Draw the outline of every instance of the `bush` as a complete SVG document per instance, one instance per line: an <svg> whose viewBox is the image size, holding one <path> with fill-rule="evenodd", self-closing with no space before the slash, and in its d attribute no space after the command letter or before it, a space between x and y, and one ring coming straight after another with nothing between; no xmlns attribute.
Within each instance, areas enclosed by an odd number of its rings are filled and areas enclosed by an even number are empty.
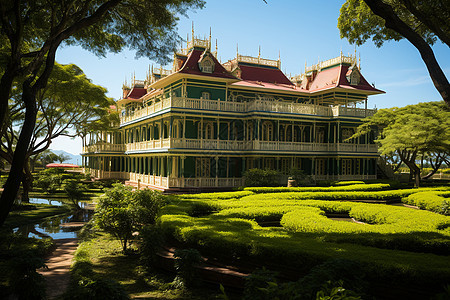
<svg viewBox="0 0 450 300"><path fill-rule="evenodd" d="M293 185L298 187L302 186L309 186L314 185L314 181L312 177L311 176L306 174L303 170L294 168L290 172L290 176L289 178L295 181L295 185Z"/></svg>
<svg viewBox="0 0 450 300"><path fill-rule="evenodd" d="M154 224L159 210L164 202L164 196L159 192L146 189L133 192L131 187L120 184L114 184L111 189L106 190L105 195L101 197L96 208L95 219L98 226L105 231L113 235L120 240L125 254L128 242L132 239L132 233L139 230L144 225Z"/></svg>
<svg viewBox="0 0 450 300"><path fill-rule="evenodd" d="M410 195L402 200L404 203L417 206L422 209L431 211L445 215L450 215L449 204L444 196L450 196L450 192L444 192L431 191L427 192L423 192L417 193Z"/></svg>
<svg viewBox="0 0 450 300"><path fill-rule="evenodd" d="M159 227L151 226L144 226L139 233L140 241L140 248L139 246L141 264L149 269L154 266L157 260L157 254L159 250L163 247L164 243L164 237L163 233Z"/></svg>
<svg viewBox="0 0 450 300"><path fill-rule="evenodd" d="M84 194L85 189L84 185L81 184L79 180L75 179L67 179L63 181L62 189L66 192L66 193L69 199L72 203L75 208L79 210L81 209L79 205L78 206L78 201L82 199Z"/></svg>
<svg viewBox="0 0 450 300"><path fill-rule="evenodd" d="M264 170L260 169L250 169L244 173L245 186L256 187L268 187L279 186L280 184L279 178L280 174L278 171L267 169Z"/></svg>
<svg viewBox="0 0 450 300"><path fill-rule="evenodd" d="M365 182L361 181L340 181L338 182L334 182L330 185L335 186L345 186L359 184L365 184Z"/></svg>
<svg viewBox="0 0 450 300"><path fill-rule="evenodd" d="M177 277L175 280L176 284L181 284L182 286L191 287L199 284L196 266L203 260L198 250L194 249L177 249L174 254L175 260L175 267L177 271Z"/></svg>
<svg viewBox="0 0 450 300"><path fill-rule="evenodd" d="M286 192L316 192L349 191L363 191L382 190L389 189L391 185L387 184L355 184L353 185L336 186L326 187L249 187L245 188L245 191L250 191L256 193L265 193Z"/></svg>
<svg viewBox="0 0 450 300"><path fill-rule="evenodd" d="M258 269L253 272L245 279L245 283L244 294L242 299L247 300L251 300L255 299L266 300L277 299L279 293L277 279L276 280L277 273L266 269L263 267L262 269Z"/></svg>

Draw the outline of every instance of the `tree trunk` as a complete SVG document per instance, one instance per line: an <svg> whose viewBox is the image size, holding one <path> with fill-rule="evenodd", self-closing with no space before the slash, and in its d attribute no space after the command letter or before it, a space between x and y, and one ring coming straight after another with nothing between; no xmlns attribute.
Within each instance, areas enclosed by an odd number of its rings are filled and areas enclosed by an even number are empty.
<svg viewBox="0 0 450 300"><path fill-rule="evenodd" d="M23 124L15 150L8 178L4 186L4 190L0 198L0 226L3 225L11 209L22 181L24 165L30 141L32 136L36 121L36 117L37 111L35 99L35 91L32 90L30 80L26 80L23 85L22 101L24 101L26 109L25 114L25 120Z"/></svg>
<svg viewBox="0 0 450 300"><path fill-rule="evenodd" d="M428 43L418 34L398 17L391 6L380 0L364 0L374 14L385 20L385 26L390 29L395 31L404 37L416 47L420 54L427 68L433 83L447 105L450 106L450 85L445 75L435 57L432 49Z"/></svg>
<svg viewBox="0 0 450 300"><path fill-rule="evenodd" d="M22 202L29 202L29 193L32 189L32 187L33 179L32 174L28 165L28 163L25 163L24 170L24 174L22 180L22 189L23 187L22 195L21 200L22 198Z"/></svg>

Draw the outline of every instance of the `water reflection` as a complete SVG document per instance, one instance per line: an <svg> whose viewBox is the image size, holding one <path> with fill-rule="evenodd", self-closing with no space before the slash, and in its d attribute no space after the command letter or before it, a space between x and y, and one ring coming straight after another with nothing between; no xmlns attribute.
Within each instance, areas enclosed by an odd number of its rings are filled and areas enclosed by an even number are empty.
<svg viewBox="0 0 450 300"><path fill-rule="evenodd" d="M48 238L50 237L54 239L76 238L80 227L61 227L60 225L65 223L80 222L87 222L92 218L94 211L85 209L91 204L82 200L78 204L83 209L72 213L72 215L67 216L58 216L47 218L43 221L37 224L30 224L21 226L13 229L16 232L28 237L41 238ZM59 200L38 198L30 198L30 204L47 204L56 206L60 206L64 204L63 202Z"/></svg>

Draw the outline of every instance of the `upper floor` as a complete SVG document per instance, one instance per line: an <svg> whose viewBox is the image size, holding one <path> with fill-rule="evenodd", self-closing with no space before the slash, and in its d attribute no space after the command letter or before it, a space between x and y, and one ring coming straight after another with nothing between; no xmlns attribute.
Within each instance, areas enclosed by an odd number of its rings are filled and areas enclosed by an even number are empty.
<svg viewBox="0 0 450 300"><path fill-rule="evenodd" d="M246 56L237 53L235 58L223 63L217 60L217 49L211 52L211 40L192 38L185 48L175 53L172 70L151 67L145 80L133 80L130 87L124 85L122 99L116 101L122 127L170 111L183 111L195 113L211 112L216 113L232 113L243 116L257 112L273 114L288 114L335 118L343 117L362 118L373 115L377 110L367 108L368 96L384 93L368 83L361 73L356 56L340 56L305 68L302 74L288 78L281 70L281 59L273 60L262 58L260 54L256 57Z"/></svg>

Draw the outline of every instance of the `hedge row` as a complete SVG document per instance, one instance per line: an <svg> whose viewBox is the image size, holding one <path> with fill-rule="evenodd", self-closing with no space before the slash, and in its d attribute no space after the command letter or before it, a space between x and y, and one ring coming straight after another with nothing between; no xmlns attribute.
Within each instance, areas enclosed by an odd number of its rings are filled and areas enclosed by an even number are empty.
<svg viewBox="0 0 450 300"><path fill-rule="evenodd" d="M434 188L406 189L383 191L375 191L369 192L365 191L329 192L296 192L274 193L255 194L242 197L240 201L255 201L279 199L280 200L297 200L310 199L333 200L377 200L400 199L408 196L412 194L424 191L435 191L444 190L442 191L450 190L450 187L438 187Z"/></svg>
<svg viewBox="0 0 450 300"><path fill-rule="evenodd" d="M321 192L344 191L364 191L381 190L385 190L390 188L390 184L376 183L378 184L365 184L362 182L358 184L344 185L344 184L336 186L326 187L248 187L243 190L247 191L251 191L255 193L263 193L286 192Z"/></svg>
<svg viewBox="0 0 450 300"><path fill-rule="evenodd" d="M382 241L387 248L395 248L402 243L425 249L430 244L430 248L444 250L448 242L449 230L437 230L436 226L449 218L424 211L410 210L409 219L412 214L419 213L422 224L415 224L415 230L423 230L418 233L411 229L411 235L403 232L396 226L388 223L394 221L397 216L389 216L388 210L384 219L385 225L379 225L392 229L392 233L376 233L370 232L359 235L342 233L310 232L292 232L274 227L260 227L256 221L247 218L269 218L285 216L300 209L314 217L320 216L322 207L330 208L336 211L354 210L355 216L359 214L358 207L370 207L371 204L309 200L271 207L264 201L259 202L259 207L237 207L200 217L190 217L188 210L190 205L197 202L203 205L215 205L223 201L214 199L182 200L164 209L160 221L161 227L179 241L199 248L203 251L212 253L217 256L259 260L298 268L299 274L307 272L311 267L331 258L341 258L359 261L367 267L367 274L385 281L401 281L419 285L423 284L438 285L446 281L450 276L448 265L448 257L429 253L418 253L370 247L360 245L376 246ZM240 203L243 200L224 200L229 208L232 202ZM409 208L385 207L400 211L408 211ZM356 226L374 227L378 225L350 224ZM419 241L412 245L417 235ZM307 203L309 207L298 205ZM444 219L434 220L435 216ZM374 216L372 211L367 215ZM359 236L359 240L351 240ZM399 241L395 246L393 241ZM330 221L338 224L342 222ZM399 221L397 225L404 224ZM427 212L427 216L421 215ZM427 218L432 220L425 222ZM377 207L382 205L372 205Z"/></svg>
<svg viewBox="0 0 450 300"><path fill-rule="evenodd" d="M410 195L401 201L407 204L418 206L419 208L427 210L446 215L450 215L450 200L446 199L445 196L450 196L450 192L433 192L423 192L417 193Z"/></svg>

